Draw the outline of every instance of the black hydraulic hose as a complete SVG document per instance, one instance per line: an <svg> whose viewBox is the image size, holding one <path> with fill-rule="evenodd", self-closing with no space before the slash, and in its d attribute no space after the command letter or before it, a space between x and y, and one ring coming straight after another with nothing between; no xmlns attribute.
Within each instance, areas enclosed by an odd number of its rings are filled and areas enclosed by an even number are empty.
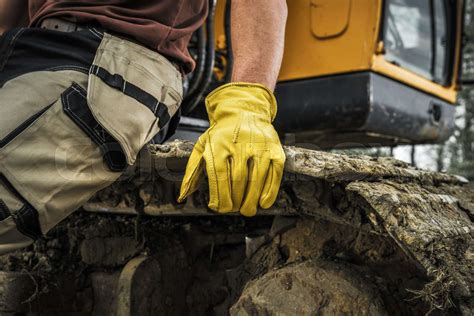
<svg viewBox="0 0 474 316"><path fill-rule="evenodd" d="M226 68L226 72L224 78L224 82L227 83L231 81L234 60L233 59L232 45L231 28L231 12L232 0L226 0L225 13L224 21L224 25L226 44L227 53L226 60L227 61Z"/></svg>
<svg viewBox="0 0 474 316"><path fill-rule="evenodd" d="M197 53L196 66L193 75L192 75L186 95L188 96L194 94L202 77L205 67L206 48L205 43L205 35L204 26L202 26L196 31L197 43Z"/></svg>
<svg viewBox="0 0 474 316"><path fill-rule="evenodd" d="M209 11L208 16L206 22L206 31L207 35L206 44L206 50L205 67L202 79L200 81L196 90L193 94L188 96L183 103L184 105L183 111L185 115L190 113L200 102L210 83L212 79L213 70L215 61L215 43L214 24L216 1L218 0L209 0Z"/></svg>

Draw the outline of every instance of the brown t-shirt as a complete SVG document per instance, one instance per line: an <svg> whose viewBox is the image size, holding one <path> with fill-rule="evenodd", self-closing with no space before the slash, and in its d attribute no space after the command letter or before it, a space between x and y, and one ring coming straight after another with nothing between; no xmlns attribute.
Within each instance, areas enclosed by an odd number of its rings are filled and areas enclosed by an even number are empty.
<svg viewBox="0 0 474 316"><path fill-rule="evenodd" d="M61 18L79 23L97 23L108 30L124 34L170 58L181 65L186 73L192 71L195 63L189 54L187 47L192 34L203 22L207 15L208 5L206 0L71 0L29 0L30 26L37 26L46 18Z"/></svg>

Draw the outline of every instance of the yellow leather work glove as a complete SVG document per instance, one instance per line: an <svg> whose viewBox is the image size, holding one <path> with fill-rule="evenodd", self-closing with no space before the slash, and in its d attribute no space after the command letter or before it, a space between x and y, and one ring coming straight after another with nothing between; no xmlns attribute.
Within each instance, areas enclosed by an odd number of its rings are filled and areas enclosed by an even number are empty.
<svg viewBox="0 0 474 316"><path fill-rule="evenodd" d="M246 216L252 216L256 214L258 203L263 208L268 208L272 206L277 196L284 169L285 155L277 134L271 123L276 116L276 101L272 92L262 85L247 83L231 83L215 89L206 99L206 106L210 121L210 128L198 139L188 162L178 201L182 201L197 189L200 181L204 177L204 167L208 176L210 199L208 207L222 213L237 211Z"/></svg>

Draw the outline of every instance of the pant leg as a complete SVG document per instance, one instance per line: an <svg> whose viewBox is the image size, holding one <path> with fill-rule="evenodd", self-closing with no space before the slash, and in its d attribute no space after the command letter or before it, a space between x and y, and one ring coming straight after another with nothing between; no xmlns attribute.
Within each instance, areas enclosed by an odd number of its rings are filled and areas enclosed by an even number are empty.
<svg viewBox="0 0 474 316"><path fill-rule="evenodd" d="M138 45L94 29L68 33L37 29L22 29L10 32L2 39L0 57L0 167L0 254L24 247L43 234L88 200L94 193L115 181L126 167L134 163L139 150L163 127L176 112L181 100L181 77L171 64L161 55Z"/></svg>

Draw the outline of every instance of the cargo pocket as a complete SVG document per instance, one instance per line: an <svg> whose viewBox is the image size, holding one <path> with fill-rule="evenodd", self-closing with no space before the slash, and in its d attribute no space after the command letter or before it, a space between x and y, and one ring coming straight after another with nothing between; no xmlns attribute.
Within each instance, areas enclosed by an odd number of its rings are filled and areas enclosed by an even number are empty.
<svg viewBox="0 0 474 316"><path fill-rule="evenodd" d="M0 173L22 198L30 213L37 214L38 229L36 234L21 233L31 240L46 232L86 202L93 194L114 182L125 168L135 162L138 152L165 125L176 112L182 99L182 87L181 76L174 66L161 55L134 43L104 34L88 76L84 75L63 92L58 100L24 121L19 127L0 140ZM4 220L6 224L0 223L0 252L3 239L1 229L10 227L15 221L9 217ZM87 92L84 87L88 83Z"/></svg>
<svg viewBox="0 0 474 316"><path fill-rule="evenodd" d="M177 111L182 98L181 77L176 68L161 55L146 48L106 33L99 47L90 72L88 91L88 103L93 115L120 145L123 150L127 164L132 165L135 161L139 151L146 144L166 125ZM117 170L112 165L111 170Z"/></svg>
<svg viewBox="0 0 474 316"><path fill-rule="evenodd" d="M73 83L56 102L33 115L6 137L2 141L0 152L0 173L24 202L28 211L36 214L40 229L33 229L37 234L25 234L16 223L19 231L33 240L42 233L44 234L88 200L94 193L109 185L119 177L120 173L111 171L109 167L109 161L115 166L122 167L126 164L124 154L119 144L94 118L87 104L86 91L79 84ZM0 235L0 245L5 241ZM25 227L33 226L26 222ZM0 233L3 228L0 223Z"/></svg>

